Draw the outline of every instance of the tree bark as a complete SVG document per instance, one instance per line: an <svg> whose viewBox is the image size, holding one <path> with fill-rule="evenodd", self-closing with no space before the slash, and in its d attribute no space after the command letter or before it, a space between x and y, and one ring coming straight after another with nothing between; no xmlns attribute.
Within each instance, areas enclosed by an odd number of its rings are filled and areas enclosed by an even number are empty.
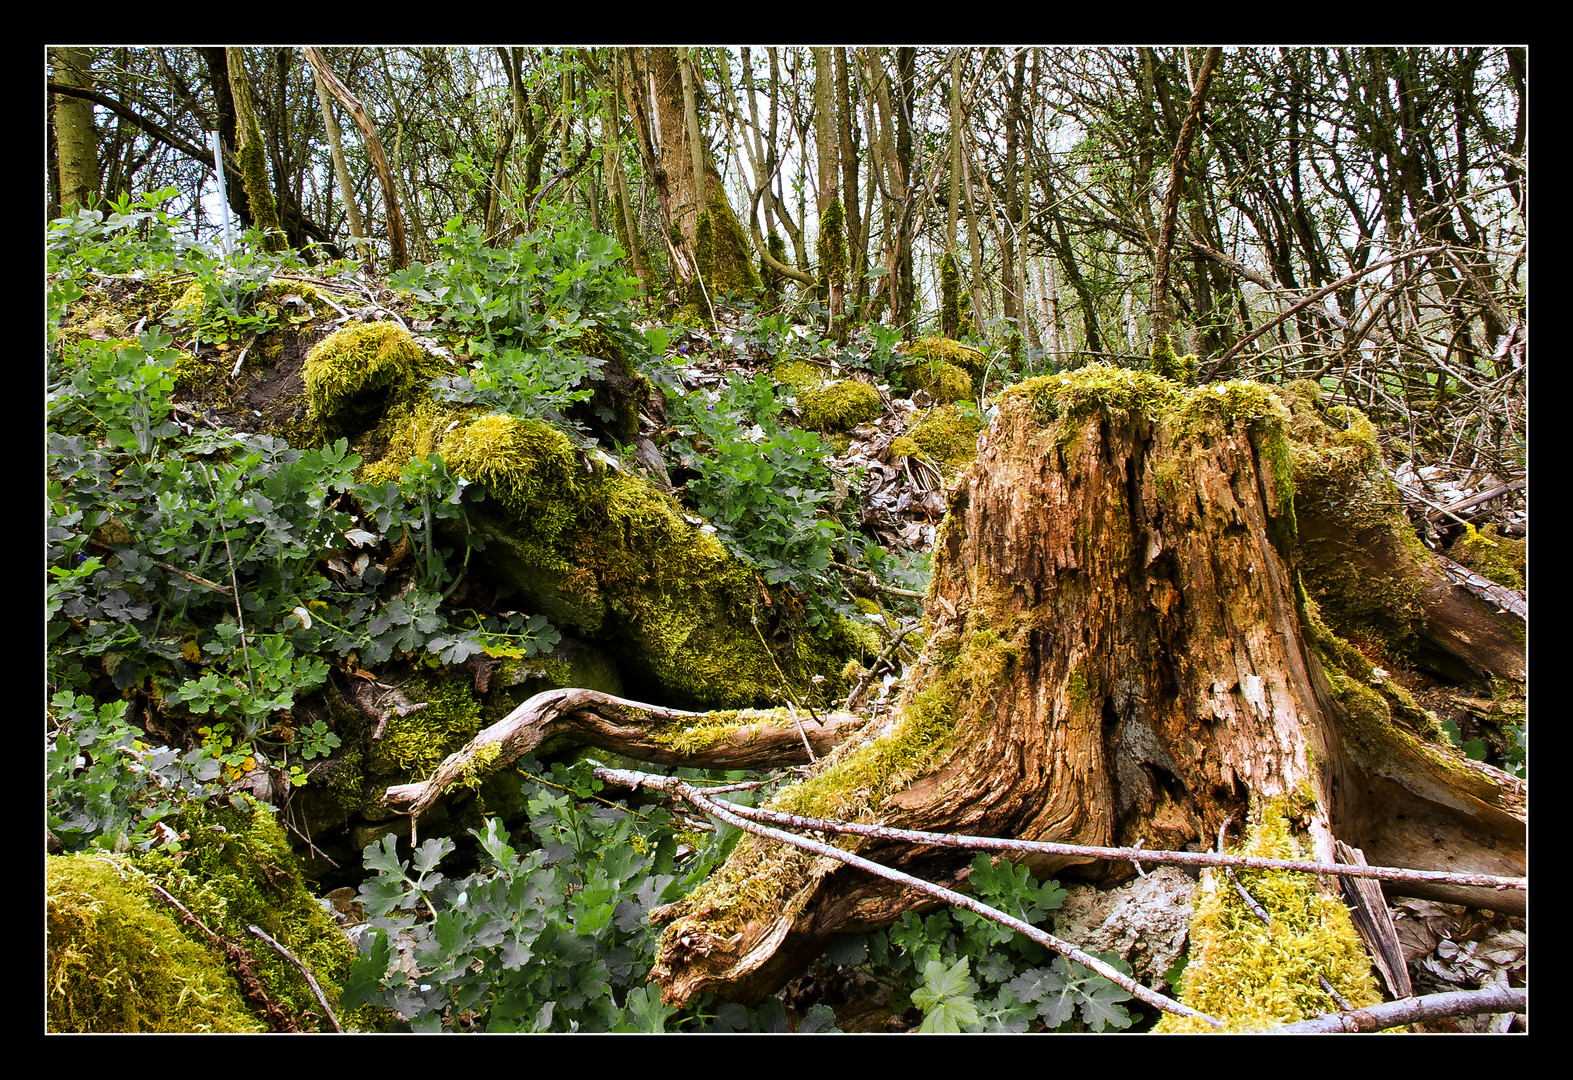
<svg viewBox="0 0 1573 1080"><path fill-rule="evenodd" d="M1206 387L1182 397L1170 384L1108 369L1089 369L1089 380L1036 380L1006 395L977 464L957 483L936 552L929 615L934 633L901 704L904 728L831 760L826 772L850 771L889 740L928 739L922 767L825 816L858 815L893 826L1075 843L1177 848L1214 837L1225 821L1269 799L1288 805L1319 860L1332 862L1335 836L1365 851L1372 863L1512 875L1524 872L1523 803L1514 780L1417 735L1413 705L1339 648L1296 586L1289 453L1281 404L1255 389ZM747 837L712 882L670 910L657 972L669 1002L682 1002L705 990L756 1001L818 951L830 935L878 926L922 901L896 886L808 858L780 855ZM966 857L869 840L859 853L933 882L956 881ZM1521 907L1523 897L1439 886L1411 890L1484 906ZM1020 860L1040 876L1071 871L1076 859L1031 855ZM777 882L767 904L740 900L744 880ZM1080 868L1085 876L1105 880L1130 871L1105 865ZM812 815L788 792L776 805Z"/></svg>
<svg viewBox="0 0 1573 1080"><path fill-rule="evenodd" d="M371 254L365 245L365 236L358 205L343 152L339 126L333 111L333 98L321 73L313 66L313 74L323 118L331 159L345 205L351 238L351 246L363 260Z"/></svg>
<svg viewBox="0 0 1573 1080"><path fill-rule="evenodd" d="M99 192L100 175L92 103L80 97L59 95L54 98L54 121L60 182L59 189L60 216L67 216L80 209L93 207ZM62 84L87 89L92 87L91 50L80 47L53 49L55 78Z"/></svg>
<svg viewBox="0 0 1573 1080"><path fill-rule="evenodd" d="M271 251L281 251L288 246L279 219L277 204L267 175L266 155L240 47L226 48L229 82L236 112L237 149L244 188L252 219L263 236L264 247Z"/></svg>
<svg viewBox="0 0 1573 1080"><path fill-rule="evenodd" d="M1180 193L1183 185L1185 160L1200 124L1201 109L1222 51L1218 46L1207 50L1200 67L1188 111L1170 162L1170 175L1161 223L1158 234L1154 278L1151 301L1152 325L1152 347L1155 355L1162 341L1170 332L1173 322L1168 296L1169 250L1174 237Z"/></svg>

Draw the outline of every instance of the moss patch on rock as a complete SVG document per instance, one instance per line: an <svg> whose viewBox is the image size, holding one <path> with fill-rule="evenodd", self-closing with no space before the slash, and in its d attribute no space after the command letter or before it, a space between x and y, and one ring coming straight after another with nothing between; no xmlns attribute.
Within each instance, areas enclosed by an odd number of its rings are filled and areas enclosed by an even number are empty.
<svg viewBox="0 0 1573 1080"><path fill-rule="evenodd" d="M989 359L983 352L945 337L932 336L913 340L898 347L897 354L912 357L915 362L900 367L903 384L911 390L926 390L944 404L969 398L980 389L989 365Z"/></svg>

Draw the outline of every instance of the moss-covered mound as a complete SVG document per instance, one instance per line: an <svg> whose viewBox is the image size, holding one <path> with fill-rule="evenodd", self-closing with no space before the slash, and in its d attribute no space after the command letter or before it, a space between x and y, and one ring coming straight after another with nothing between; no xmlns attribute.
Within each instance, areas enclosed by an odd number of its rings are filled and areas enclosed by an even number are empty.
<svg viewBox="0 0 1573 1080"><path fill-rule="evenodd" d="M853 379L830 379L815 365L801 360L777 364L773 369L774 376L779 383L793 387L797 396L797 410L804 428L820 432L844 432L878 416L884 408L877 390L869 384Z"/></svg>
<svg viewBox="0 0 1573 1080"><path fill-rule="evenodd" d="M674 499L645 481L584 460L566 436L544 424L501 416L483 416L458 424L442 438L440 449L451 471L484 486L491 499L470 514L471 525L489 538L481 556L496 576L522 593L529 610L547 616L558 628L598 642L617 658L631 693L649 693L657 700L716 707L764 704L807 693L813 674L840 671L859 646L850 632L817 636L783 591L767 589L751 567L687 517Z"/></svg>
<svg viewBox="0 0 1573 1080"><path fill-rule="evenodd" d="M948 406L934 410L926 415L907 434L918 448L929 457L954 469L963 467L977 457L977 437L983 426L983 419L974 409Z"/></svg>
<svg viewBox="0 0 1573 1080"><path fill-rule="evenodd" d="M423 391L429 379L444 372L439 362L429 358L402 327L390 322L348 324L311 348L302 369L312 416L325 434L355 436L376 425L395 403L406 402Z"/></svg>
<svg viewBox="0 0 1573 1080"><path fill-rule="evenodd" d="M899 369L904 386L913 391L925 390L941 402L947 404L970 398L980 387L988 366L988 358L980 351L960 344L950 339L936 336L917 339L899 347L898 353L914 359Z"/></svg>
<svg viewBox="0 0 1573 1080"><path fill-rule="evenodd" d="M190 804L169 821L179 841L129 859L94 852L47 859L49 1027L61 1031L264 1031L255 1009L271 1006L276 1029L327 1030L329 1026L312 989L296 967L248 930L254 925L278 941L310 970L330 1002L336 1000L356 954L355 947L306 890L298 860L272 810L256 805ZM154 895L154 882L225 943L246 950L245 972L200 929L186 925L174 907ZM344 1026L366 1026L369 1015L340 1016Z"/></svg>
<svg viewBox="0 0 1573 1080"><path fill-rule="evenodd" d="M156 902L142 878L123 861L97 852L46 858L46 902L47 1028L55 1032L258 1032L266 1029L249 1011L220 959L183 936L171 915L173 909Z"/></svg>

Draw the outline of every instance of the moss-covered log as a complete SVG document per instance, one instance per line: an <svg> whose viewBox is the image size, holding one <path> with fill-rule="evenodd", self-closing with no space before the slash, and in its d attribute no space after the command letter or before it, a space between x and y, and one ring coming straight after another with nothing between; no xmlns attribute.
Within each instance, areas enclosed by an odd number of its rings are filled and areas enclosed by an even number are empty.
<svg viewBox="0 0 1573 1080"><path fill-rule="evenodd" d="M1226 820L1268 802L1281 807L1316 858L1331 862L1335 837L1363 849L1373 863L1515 875L1525 869L1521 789L1503 773L1462 760L1400 689L1323 626L1297 578L1294 466L1284 405L1261 385L1230 382L1186 392L1166 381L1106 367L1025 383L1004 396L980 459L956 484L938 547L928 612L932 636L903 699L900 718L881 739L842 748L821 774L777 796L776 807L814 816L853 817L897 826L1054 841L1174 848L1212 839ZM749 1002L769 992L835 934L883 923L923 900L898 886L749 837L702 889L671 909L656 974L673 1004L708 990ZM860 853L931 880L956 881L964 874L965 856L869 841ZM1448 898L1510 909L1523 897L1454 890ZM1071 870L1072 858L1026 859L1040 875ZM1130 871L1091 864L1078 871L1097 880Z"/></svg>

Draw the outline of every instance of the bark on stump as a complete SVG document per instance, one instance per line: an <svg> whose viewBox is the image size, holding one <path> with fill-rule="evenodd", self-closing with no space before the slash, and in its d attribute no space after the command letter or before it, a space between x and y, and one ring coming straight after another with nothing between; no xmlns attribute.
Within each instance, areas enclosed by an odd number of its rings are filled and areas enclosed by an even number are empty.
<svg viewBox="0 0 1573 1080"><path fill-rule="evenodd" d="M1364 850L1370 863L1515 875L1524 873L1522 786L1433 743L1425 714L1321 624L1296 577L1293 469L1283 404L1256 383L1213 384L1185 394L1163 379L1097 367L1026 383L1004 396L978 461L957 483L937 548L928 614L934 631L889 732L841 750L825 773L840 780L785 791L776 805L806 815L860 815L892 826L1076 843L1178 848L1215 837L1221 825L1261 799L1281 799L1321 860L1333 861L1334 836ZM669 921L655 973L673 1005L708 990L745 1003L759 1000L821 949L829 935L881 926L924 898L831 861L790 852L749 836L704 887L656 916ZM861 854L943 884L960 880L970 859L950 852L862 840ZM1523 896L1453 888L1429 895L1511 910ZM1023 860L1039 875L1061 872L1071 859L1040 857ZM1082 868L1093 879L1130 872L1127 867Z"/></svg>

